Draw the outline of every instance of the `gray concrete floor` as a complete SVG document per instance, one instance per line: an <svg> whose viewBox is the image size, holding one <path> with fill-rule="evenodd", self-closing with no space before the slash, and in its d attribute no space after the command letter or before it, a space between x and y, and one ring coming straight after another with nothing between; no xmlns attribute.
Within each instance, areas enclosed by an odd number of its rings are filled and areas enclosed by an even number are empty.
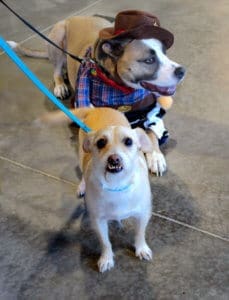
<svg viewBox="0 0 229 300"><path fill-rule="evenodd" d="M159 16L161 23L175 34L175 44L168 53L173 59L187 66L187 76L175 97L175 104L165 120L171 134L171 140L164 149L169 169L163 178L151 178L152 189L154 196L154 213L147 231L147 239L154 252L154 262L141 262L134 257L131 244L134 235L128 222L123 230L112 227L111 234L114 247L116 265L114 269L104 274L97 273L96 263L99 253L98 242L86 218L80 222L75 219L74 211L80 201L75 197L76 186L79 181L78 162L71 131L66 127L34 129L31 123L37 116L54 108L49 102L16 67L4 53L0 55L0 294L0 300L17 299L229 299L228 278L228 242L229 138L229 107L228 103L229 87L229 34L229 2L225 0L182 1L176 0L146 0L142 2L130 0L114 1L109 0L47 1L36 0L26 1L10 0L10 4L46 34L55 22L73 14L91 15L96 13L113 16L120 10L134 8L150 11ZM6 40L13 39L35 48L43 48L45 44L2 6L0 12L0 32ZM40 59L22 58L26 63L48 87L52 90L52 67L48 61Z"/></svg>

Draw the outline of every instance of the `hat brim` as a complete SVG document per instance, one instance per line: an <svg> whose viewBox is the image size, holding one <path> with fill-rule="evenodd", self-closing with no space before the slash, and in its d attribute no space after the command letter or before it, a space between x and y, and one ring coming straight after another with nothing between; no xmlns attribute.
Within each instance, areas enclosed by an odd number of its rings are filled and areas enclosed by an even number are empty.
<svg viewBox="0 0 229 300"><path fill-rule="evenodd" d="M154 38L159 40L165 45L166 49L170 48L173 44L174 40L174 37L172 33L165 29L161 27L157 26L151 26L143 25L135 28L133 28L129 30L120 30L116 33L113 27L106 28L102 29L99 33L99 38L102 39L107 40L117 38L121 38L140 39L147 39Z"/></svg>

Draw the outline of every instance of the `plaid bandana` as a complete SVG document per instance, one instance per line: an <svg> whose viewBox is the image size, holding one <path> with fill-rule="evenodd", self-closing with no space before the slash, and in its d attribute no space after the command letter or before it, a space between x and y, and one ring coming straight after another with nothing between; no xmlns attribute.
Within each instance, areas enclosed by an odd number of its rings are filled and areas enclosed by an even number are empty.
<svg viewBox="0 0 229 300"><path fill-rule="evenodd" d="M105 82L103 76L104 76L98 68L96 64L90 61L86 61L85 63L81 64L78 73L76 84L75 107L82 107L89 106L92 104L97 107L105 107L130 106L139 101L140 101L153 92L142 89L134 89L118 85L113 81L106 77ZM91 52L91 48L89 48L86 53L86 57L90 59Z"/></svg>
<svg viewBox="0 0 229 300"><path fill-rule="evenodd" d="M90 59L80 65L76 82L75 107L82 107L89 106L92 104L97 107L104 107L130 106L139 101L140 101L150 94L152 94L152 92L142 89L134 89L119 85L112 80L111 80L104 75L94 62L90 61L91 53L91 48L88 48L85 57ZM163 144L167 140L169 135L168 132L165 128L162 118L166 112L162 109L157 102L151 109L152 110L142 113L134 112L133 121L131 116L128 117L128 113L127 111L126 116L133 128L140 127L151 130L155 133L159 140L159 144Z"/></svg>

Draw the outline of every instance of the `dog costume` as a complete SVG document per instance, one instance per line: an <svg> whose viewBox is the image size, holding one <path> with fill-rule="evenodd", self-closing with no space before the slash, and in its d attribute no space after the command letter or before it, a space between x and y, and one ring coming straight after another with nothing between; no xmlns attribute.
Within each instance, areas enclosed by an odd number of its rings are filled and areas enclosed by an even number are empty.
<svg viewBox="0 0 229 300"><path fill-rule="evenodd" d="M109 78L105 72L95 63L90 60L92 49L88 48L85 54L86 60L80 67L77 75L75 99L74 107L81 107L93 105L97 107L112 107L124 112L130 123L133 128L140 127L153 131L159 139L159 144L164 143L168 137L168 132L165 128L162 118L165 114L167 109L171 106L172 101L172 97L161 97L151 91L144 89L134 89L118 83ZM171 47L173 43L173 35L168 31L160 27L160 23L157 17L145 12L131 10L122 12L116 16L114 27L105 28L100 31L99 38L103 40L108 40L116 38L143 39L155 38L161 41L167 49Z"/></svg>

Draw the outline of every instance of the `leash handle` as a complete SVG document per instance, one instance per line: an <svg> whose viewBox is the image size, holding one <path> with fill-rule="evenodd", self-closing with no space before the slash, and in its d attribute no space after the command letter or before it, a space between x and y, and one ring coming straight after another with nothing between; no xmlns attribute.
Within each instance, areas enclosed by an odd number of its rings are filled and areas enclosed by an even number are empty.
<svg viewBox="0 0 229 300"><path fill-rule="evenodd" d="M81 63L85 60L84 59L74 55L70 53L64 49L58 46L58 45L48 38L27 21L23 18L16 12L10 7L2 0L0 0L0 2L18 18L27 26L33 31L38 34L41 38L45 39L48 43L52 44L52 45L72 58L76 60Z"/></svg>
<svg viewBox="0 0 229 300"><path fill-rule="evenodd" d="M71 112L71 111L64 106L47 88L35 75L16 54L2 37L0 35L0 48L2 48L9 57L20 69L37 87L40 91L44 94L61 110L74 122L83 130L86 132L90 132L92 130L91 129L74 115Z"/></svg>

